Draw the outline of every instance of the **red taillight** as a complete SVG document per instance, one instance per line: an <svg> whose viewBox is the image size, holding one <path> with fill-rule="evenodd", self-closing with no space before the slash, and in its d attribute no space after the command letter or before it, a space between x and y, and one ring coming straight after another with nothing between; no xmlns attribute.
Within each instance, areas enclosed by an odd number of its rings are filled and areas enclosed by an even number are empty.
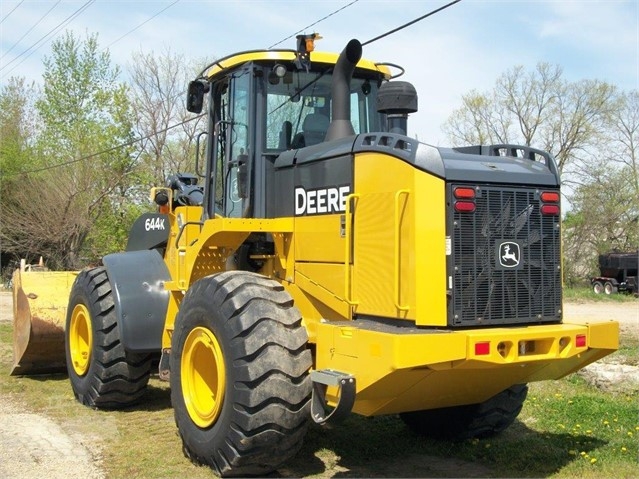
<svg viewBox="0 0 639 479"><path fill-rule="evenodd" d="M458 212L462 212L467 213L474 212L476 208L475 203L470 201L457 201L454 206L456 211Z"/></svg>
<svg viewBox="0 0 639 479"><path fill-rule="evenodd" d="M560 196L558 192L542 192L540 196L541 201L545 203L559 203L560 199Z"/></svg>
<svg viewBox="0 0 639 479"><path fill-rule="evenodd" d="M542 205L540 210L542 215L559 215L560 211L560 209L558 205Z"/></svg>
<svg viewBox="0 0 639 479"><path fill-rule="evenodd" d="M476 356L483 355L488 355L490 352L490 342L477 342L479 343L475 343L475 354Z"/></svg>
<svg viewBox="0 0 639 479"><path fill-rule="evenodd" d="M454 194L455 198L460 199L474 199L476 195L475 191L473 188L463 187L458 187L454 189Z"/></svg>
<svg viewBox="0 0 639 479"><path fill-rule="evenodd" d="M586 339L587 339L585 334L581 335L577 335L575 341L576 348L577 347L586 347L587 343Z"/></svg>

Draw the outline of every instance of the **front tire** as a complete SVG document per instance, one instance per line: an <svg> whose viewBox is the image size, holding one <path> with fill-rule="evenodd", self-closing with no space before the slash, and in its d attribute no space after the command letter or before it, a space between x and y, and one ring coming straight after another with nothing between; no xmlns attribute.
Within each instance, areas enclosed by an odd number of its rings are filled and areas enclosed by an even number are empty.
<svg viewBox="0 0 639 479"><path fill-rule="evenodd" d="M439 439L451 439L458 440L489 437L501 432L511 425L519 414L527 395L528 388L525 383L508 388L482 403L429 410L401 413L400 417L413 432L423 436Z"/></svg>
<svg viewBox="0 0 639 479"><path fill-rule="evenodd" d="M194 462L207 465L223 476L264 475L274 470L299 450L306 432L310 415L311 380L308 371L311 366L311 355L307 347L307 333L301 323L301 317L291 298L279 283L259 275L242 271L231 271L200 279L190 288L182 302L173 333L170 359L172 403L185 454Z"/></svg>
<svg viewBox="0 0 639 479"><path fill-rule="evenodd" d="M80 403L91 407L110 408L122 408L137 402L144 394L150 375L152 357L148 354L132 354L125 351L121 342L119 326L116 317L114 297L105 268L100 267L82 271L76 279L72 288L68 307L65 334L65 343L67 370L74 394Z"/></svg>

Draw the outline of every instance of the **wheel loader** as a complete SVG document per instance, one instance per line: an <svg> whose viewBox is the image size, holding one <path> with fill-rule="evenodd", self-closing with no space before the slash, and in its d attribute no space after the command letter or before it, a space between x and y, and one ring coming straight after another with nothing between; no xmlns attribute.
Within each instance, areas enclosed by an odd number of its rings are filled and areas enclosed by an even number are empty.
<svg viewBox="0 0 639 479"><path fill-rule="evenodd" d="M172 407L185 454L196 463L206 464L223 476L264 475L295 455L311 422L330 426L353 412L364 416L397 415L414 431L427 436L453 438L485 437L502 431L515 420L526 397L528 382L561 378L618 349L617 322L562 321L560 174L552 154L527 146L504 144L448 148L431 146L407 135L408 116L418 110L414 86L396 79L396 66L362 59L362 43L352 39L340 54L315 52L314 35L299 36L296 50L251 50L216 60L188 85L187 110L208 117L194 174L178 174L150 192L157 212L144 214L133 224L126 252L106 255L101 266L80 271L70 291L65 328L66 365L74 395L89 407L120 408L141 401L152 369L170 383Z"/></svg>

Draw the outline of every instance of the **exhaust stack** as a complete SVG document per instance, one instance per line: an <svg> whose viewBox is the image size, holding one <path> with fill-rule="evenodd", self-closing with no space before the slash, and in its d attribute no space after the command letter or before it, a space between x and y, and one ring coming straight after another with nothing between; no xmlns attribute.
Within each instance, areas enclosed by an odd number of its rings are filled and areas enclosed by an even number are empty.
<svg viewBox="0 0 639 479"><path fill-rule="evenodd" d="M355 134L351 121L350 112L350 82L356 65L361 58L362 52L362 45L357 39L351 39L340 55L335 66L332 79L332 93L333 105L332 120L329 127L324 141L334 140L350 136Z"/></svg>

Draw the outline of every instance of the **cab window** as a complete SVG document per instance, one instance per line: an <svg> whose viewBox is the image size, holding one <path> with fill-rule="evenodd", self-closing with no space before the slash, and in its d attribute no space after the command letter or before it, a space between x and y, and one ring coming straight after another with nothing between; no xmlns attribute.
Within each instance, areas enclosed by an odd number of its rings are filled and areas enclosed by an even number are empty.
<svg viewBox="0 0 639 479"><path fill-rule="evenodd" d="M331 119L331 72L308 72L302 71L288 72L283 76L278 76L271 70L266 76L266 136L266 150L280 151L314 145L323 141ZM365 79L353 78L351 82L351 120L356 134L380 130L379 115L375 108L377 82Z"/></svg>

